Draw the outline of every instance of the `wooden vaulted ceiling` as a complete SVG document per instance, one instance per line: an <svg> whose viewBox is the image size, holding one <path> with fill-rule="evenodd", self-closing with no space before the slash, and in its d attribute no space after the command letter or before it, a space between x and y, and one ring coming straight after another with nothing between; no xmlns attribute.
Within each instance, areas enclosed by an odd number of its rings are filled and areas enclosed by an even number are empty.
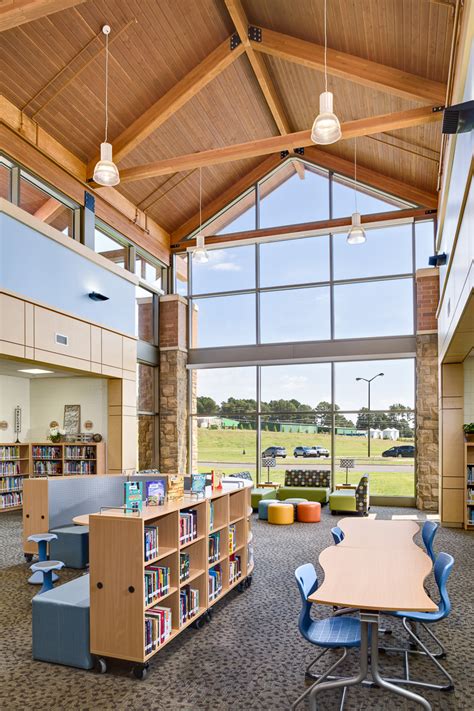
<svg viewBox="0 0 474 711"><path fill-rule="evenodd" d="M319 95L324 85L323 74L309 61L304 65L288 59L278 35L271 37L276 32L319 45L324 43L323 0L201 0L157 0L151 3L140 0L65 0L56 4L57 12L9 27L0 34L5 64L2 93L84 162L93 161L103 137L104 111L104 64L102 24L110 23L109 136L111 143L145 116L145 112L174 88L234 33L241 20L269 30L267 47L256 50L254 43L239 46L231 63L225 57L216 75L191 97L187 94L180 105L125 155L118 165L122 171L169 158L309 129L318 110ZM328 0L328 48L426 79L420 84L428 97L414 97L407 80L407 96L331 74L328 87L335 94L335 109L342 122L445 103L441 100L448 77L454 12L450 0ZM440 144L440 125L438 121L358 138L358 161L361 166L430 193L436 192ZM191 225L198 208L198 169L193 168L121 184L119 190L170 232L179 232L184 224ZM216 204L220 197L245 182L245 176L270 160L264 154L206 167L202 171L204 204ZM328 153L352 161L354 146L350 139L322 149Z"/></svg>

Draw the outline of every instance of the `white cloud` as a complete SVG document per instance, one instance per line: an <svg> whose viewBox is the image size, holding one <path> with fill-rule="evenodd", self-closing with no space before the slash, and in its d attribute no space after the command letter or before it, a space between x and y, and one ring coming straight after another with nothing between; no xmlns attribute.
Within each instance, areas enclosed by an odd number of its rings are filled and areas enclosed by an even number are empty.
<svg viewBox="0 0 474 711"><path fill-rule="evenodd" d="M211 266L211 270L222 271L241 271L241 267L238 265L234 263L230 262L221 262L215 264Z"/></svg>

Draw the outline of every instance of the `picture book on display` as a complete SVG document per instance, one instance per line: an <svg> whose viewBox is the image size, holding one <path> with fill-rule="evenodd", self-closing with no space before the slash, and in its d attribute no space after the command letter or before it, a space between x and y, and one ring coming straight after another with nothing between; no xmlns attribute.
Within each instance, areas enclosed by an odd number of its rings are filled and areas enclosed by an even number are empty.
<svg viewBox="0 0 474 711"><path fill-rule="evenodd" d="M130 481L124 483L124 499L125 507L128 511L125 512L128 513L130 509L134 512L137 511L142 512L142 482Z"/></svg>
<svg viewBox="0 0 474 711"><path fill-rule="evenodd" d="M163 505L165 502L165 482L162 480L155 481L146 481L146 502L147 506L154 506Z"/></svg>
<svg viewBox="0 0 474 711"><path fill-rule="evenodd" d="M191 479L191 494L199 496L205 496L206 480L206 474L192 474Z"/></svg>

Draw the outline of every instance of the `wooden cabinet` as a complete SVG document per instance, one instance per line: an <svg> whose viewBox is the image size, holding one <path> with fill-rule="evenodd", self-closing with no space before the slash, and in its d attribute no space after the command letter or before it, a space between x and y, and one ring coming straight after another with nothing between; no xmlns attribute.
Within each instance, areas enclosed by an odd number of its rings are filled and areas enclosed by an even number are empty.
<svg viewBox="0 0 474 711"><path fill-rule="evenodd" d="M46 351L73 358L90 361L91 351L91 325L84 322L41 307L35 307L34 339L35 349Z"/></svg>

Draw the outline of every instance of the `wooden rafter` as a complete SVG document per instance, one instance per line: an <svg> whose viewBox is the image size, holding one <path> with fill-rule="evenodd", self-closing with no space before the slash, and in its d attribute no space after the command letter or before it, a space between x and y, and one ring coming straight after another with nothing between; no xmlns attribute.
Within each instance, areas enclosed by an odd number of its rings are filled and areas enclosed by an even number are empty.
<svg viewBox="0 0 474 711"><path fill-rule="evenodd" d="M146 179L182 171L270 154L284 150L314 145L311 139L311 130L306 130L283 136L270 137L210 150L193 153L129 168L121 171L121 179L123 183ZM380 133L387 131L422 125L440 120L443 114L429 106L351 121L341 124L342 140L360 136L365 136Z"/></svg>
<svg viewBox="0 0 474 711"><path fill-rule="evenodd" d="M327 53L327 73L339 77L404 98L417 101L435 103L441 105L445 103L446 87L443 83L438 82L339 51L328 48ZM251 44L255 50L261 52L320 71L324 70L324 47L316 44L263 28L262 33L262 41Z"/></svg>
<svg viewBox="0 0 474 711"><path fill-rule="evenodd" d="M9 2L4 0L0 5L0 32L41 18L57 12L83 3L86 0L10 0Z"/></svg>
<svg viewBox="0 0 474 711"><path fill-rule="evenodd" d="M230 49L230 40L226 39L212 52L141 115L113 141L114 161L119 162L193 97L231 64L245 51L241 44L233 50ZM91 175L98 158L97 154L88 164L88 174Z"/></svg>

